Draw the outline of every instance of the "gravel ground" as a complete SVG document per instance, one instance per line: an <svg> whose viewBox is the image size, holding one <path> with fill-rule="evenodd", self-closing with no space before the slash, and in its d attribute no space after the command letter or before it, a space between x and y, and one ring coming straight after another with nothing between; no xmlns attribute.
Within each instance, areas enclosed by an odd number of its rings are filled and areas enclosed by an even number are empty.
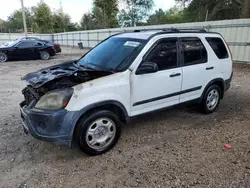
<svg viewBox="0 0 250 188"><path fill-rule="evenodd" d="M69 49L47 62L41 61L30 61L10 62L0 65L0 120L0 187L86 187L90 188L95 187L165 187L210 187L214 188L223 187L227 188L234 187L250 187L250 110L250 66L234 65L234 76L231 89L227 92L216 113L209 115L200 114L192 106L175 108L170 109L148 115L135 118L131 124L123 126L123 133L120 140L114 149L102 156L90 157L82 153L76 148L70 149L61 147L37 140L23 133L19 111L18 104L23 98L21 91L24 85L19 78L29 72L70 59L77 58L75 50ZM228 150L223 148L226 143L232 144L232 149Z"/></svg>

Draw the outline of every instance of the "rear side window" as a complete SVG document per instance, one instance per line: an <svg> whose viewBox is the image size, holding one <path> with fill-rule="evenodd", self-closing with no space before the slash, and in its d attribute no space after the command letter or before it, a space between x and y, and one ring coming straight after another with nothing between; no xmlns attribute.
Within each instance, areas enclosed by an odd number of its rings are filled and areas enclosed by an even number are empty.
<svg viewBox="0 0 250 188"><path fill-rule="evenodd" d="M207 62L207 53L206 49L200 39L195 37L191 37L193 38L181 38L182 43L181 44L182 53L184 57L184 65L191 65L205 63Z"/></svg>
<svg viewBox="0 0 250 188"><path fill-rule="evenodd" d="M209 44L219 59L224 59L229 57L227 50L221 38L218 38L206 37L206 39Z"/></svg>
<svg viewBox="0 0 250 188"><path fill-rule="evenodd" d="M35 46L43 46L43 43L39 42L35 42L34 45Z"/></svg>

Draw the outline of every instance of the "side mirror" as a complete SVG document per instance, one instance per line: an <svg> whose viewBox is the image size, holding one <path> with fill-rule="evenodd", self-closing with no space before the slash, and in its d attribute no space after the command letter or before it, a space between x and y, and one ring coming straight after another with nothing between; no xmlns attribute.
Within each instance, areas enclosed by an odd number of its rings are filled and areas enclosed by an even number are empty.
<svg viewBox="0 0 250 188"><path fill-rule="evenodd" d="M142 63L138 68L136 72L136 76L137 75L143 74L154 73L158 71L158 65L156 63L152 62L142 62Z"/></svg>

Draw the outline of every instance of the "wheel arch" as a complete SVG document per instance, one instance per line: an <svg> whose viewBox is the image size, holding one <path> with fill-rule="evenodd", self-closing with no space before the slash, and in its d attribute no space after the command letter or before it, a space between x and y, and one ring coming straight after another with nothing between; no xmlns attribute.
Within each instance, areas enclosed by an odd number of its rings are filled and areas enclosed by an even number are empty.
<svg viewBox="0 0 250 188"><path fill-rule="evenodd" d="M7 55L9 54L9 51L7 50L0 50L0 53L3 53Z"/></svg>
<svg viewBox="0 0 250 188"><path fill-rule="evenodd" d="M221 95L221 99L223 99L224 95L225 85L224 80L221 78L218 78L214 79L208 83L204 89L201 97L200 100L202 100L208 88L212 85L218 85L221 89L221 93L222 91Z"/></svg>
<svg viewBox="0 0 250 188"><path fill-rule="evenodd" d="M127 110L121 102L112 100L107 100L109 101L104 101L96 103L90 105L85 107L78 112L74 117L72 121L70 132L71 142L73 141L76 128L79 121L82 117L91 113L99 109L102 109L111 111L118 115L118 116L123 123L129 123L130 121Z"/></svg>
<svg viewBox="0 0 250 188"><path fill-rule="evenodd" d="M9 51L7 50L0 50L0 53L2 53L6 55L7 57L7 62L9 59Z"/></svg>
<svg viewBox="0 0 250 188"><path fill-rule="evenodd" d="M0 50L0 52L7 54L8 54L9 51L7 50Z"/></svg>

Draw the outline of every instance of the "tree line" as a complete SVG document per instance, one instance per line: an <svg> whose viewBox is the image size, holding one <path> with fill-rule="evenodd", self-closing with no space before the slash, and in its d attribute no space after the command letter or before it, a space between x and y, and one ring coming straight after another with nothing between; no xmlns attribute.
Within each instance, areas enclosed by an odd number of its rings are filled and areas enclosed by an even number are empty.
<svg viewBox="0 0 250 188"><path fill-rule="evenodd" d="M68 31L73 31L78 29L78 24L76 23L72 23L71 20L70 15L67 14L60 9L53 12L51 10L49 6L42 0L41 1L41 2L37 4L38 5L30 8L25 8L26 21L28 30L29 32L40 33L50 33ZM0 19L0 32L23 32L23 27L22 10L20 9L16 10L11 14L8 17L6 21Z"/></svg>
<svg viewBox="0 0 250 188"><path fill-rule="evenodd" d="M25 8L26 19L27 21L27 26L30 32L39 33L51 33L72 31L123 27L164 24L188 22L205 21L244 18L250 18L250 0L175 0L177 5L168 10L159 9L151 14L154 5L154 0L93 0L93 7L91 12L83 14L80 23L73 23L71 20L70 15L66 13L61 9L52 12L51 8L42 0L36 6L29 8ZM0 19L0 32L23 32L22 12L21 9L13 12L6 21Z"/></svg>

